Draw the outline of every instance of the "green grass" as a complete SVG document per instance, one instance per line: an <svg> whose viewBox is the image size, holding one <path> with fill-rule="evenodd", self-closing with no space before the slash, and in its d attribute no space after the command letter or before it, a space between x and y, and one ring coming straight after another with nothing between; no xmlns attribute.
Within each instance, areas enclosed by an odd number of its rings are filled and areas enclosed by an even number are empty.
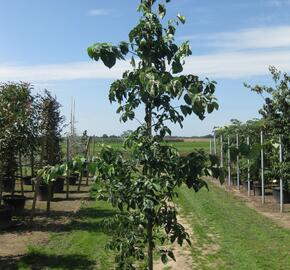
<svg viewBox="0 0 290 270"><path fill-rule="evenodd" d="M194 235L192 253L193 259L198 265L197 269L219 269L223 270L232 269L236 270L261 269L269 269L273 270L284 269L290 269L290 231L282 228L273 223L272 221L246 206L231 195L223 190L210 184L210 192L203 190L196 194L192 191L182 187L180 191L180 196L178 201L181 207L181 212L186 216L188 221L192 227Z"/></svg>
<svg viewBox="0 0 290 270"><path fill-rule="evenodd" d="M186 217L192 228L194 236L192 250L193 261L197 269L238 270L245 270L252 269L256 270L263 269L279 270L290 269L290 231L280 227L236 199L230 194L221 189L210 184L210 192L203 190L197 193L184 187L180 189L180 195L178 201L181 211ZM45 245L30 247L28 253L19 261L17 270L45 269L74 270L78 269L83 270L98 269L102 270L113 269L113 254L106 250L105 246L110 237L103 231L101 222L104 218L112 216L116 213L109 205L103 202L88 201L68 225L61 225L59 233L50 233L49 242Z"/></svg>
<svg viewBox="0 0 290 270"><path fill-rule="evenodd" d="M191 142L168 142L166 143L178 149L178 151L182 154L186 154L191 152L195 149L203 149L208 152L209 152L209 141L195 141ZM113 141L106 142L105 139L102 143L102 144L109 145L113 148L116 149L121 149L123 144L122 143L121 141L111 142ZM95 153L97 153L100 151L101 147L101 143L97 143L96 145L95 143Z"/></svg>
<svg viewBox="0 0 290 270"><path fill-rule="evenodd" d="M71 270L84 270L97 269L104 270L113 269L113 257L111 253L105 249L105 246L110 237L104 232L100 223L104 218L114 215L115 211L107 204L102 202L91 201L86 205L85 205L68 225L62 225L60 233L51 233L49 241L47 245L37 246L30 247L27 253L20 261L17 269L21 270L48 269Z"/></svg>
<svg viewBox="0 0 290 270"><path fill-rule="evenodd" d="M173 147L177 148L180 153L183 154L189 153L196 149L203 149L208 152L209 152L209 141L195 141L191 142L169 142L168 144L172 145Z"/></svg>

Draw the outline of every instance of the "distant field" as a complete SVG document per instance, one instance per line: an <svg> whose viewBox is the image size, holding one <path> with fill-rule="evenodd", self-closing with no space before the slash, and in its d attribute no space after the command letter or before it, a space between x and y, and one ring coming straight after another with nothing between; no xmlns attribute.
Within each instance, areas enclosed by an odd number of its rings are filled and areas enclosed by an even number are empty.
<svg viewBox="0 0 290 270"><path fill-rule="evenodd" d="M184 154L189 153L195 149L203 149L207 152L209 152L209 140L207 139L186 139L186 141L182 142L166 142L166 144L168 144L176 148L182 154ZM103 140L95 143L95 147L94 152L95 153L99 152L102 146L102 144L109 145L114 149L118 149L122 148L122 142L120 141L116 141L108 140L110 141ZM91 151L94 150L92 146Z"/></svg>

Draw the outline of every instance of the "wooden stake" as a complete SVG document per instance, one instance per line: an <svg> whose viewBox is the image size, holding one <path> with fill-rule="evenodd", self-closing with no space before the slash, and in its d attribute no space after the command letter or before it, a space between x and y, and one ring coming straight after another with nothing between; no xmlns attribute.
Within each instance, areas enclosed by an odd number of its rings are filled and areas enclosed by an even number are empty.
<svg viewBox="0 0 290 270"><path fill-rule="evenodd" d="M52 184L50 181L48 184L48 193L47 204L47 208L46 210L47 218L50 214L50 210L52 195Z"/></svg>
<svg viewBox="0 0 290 270"><path fill-rule="evenodd" d="M69 169L67 169L66 182L66 199L69 199L69 179L70 173ZM66 149L67 154L66 158L68 168L69 166L69 158L70 160L69 153L69 137L67 137L67 145Z"/></svg>
<svg viewBox="0 0 290 270"><path fill-rule="evenodd" d="M82 170L79 177L78 190L79 193L80 191L81 186L83 175L83 170Z"/></svg>
<svg viewBox="0 0 290 270"><path fill-rule="evenodd" d="M32 207L30 217L30 225L32 222L35 214L35 210L37 198L39 187L40 182L40 178L38 177L36 177L35 189L34 194L32 205Z"/></svg>

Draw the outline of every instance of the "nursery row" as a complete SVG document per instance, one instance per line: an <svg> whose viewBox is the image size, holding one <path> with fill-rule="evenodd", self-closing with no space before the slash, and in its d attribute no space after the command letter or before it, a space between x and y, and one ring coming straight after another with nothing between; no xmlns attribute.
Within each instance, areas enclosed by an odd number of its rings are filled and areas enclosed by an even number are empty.
<svg viewBox="0 0 290 270"><path fill-rule="evenodd" d="M210 140L210 153L219 156L219 163L221 167L225 167L228 175L228 185L235 184L239 188L242 183L248 191L248 196L252 188L255 194L262 196L262 203L265 203L265 188L271 188L275 199L280 203L280 210L283 211L283 203L290 203L290 190L289 190L290 176L290 93L288 85L290 80L287 74L282 74L272 67L271 70L276 87L259 87L261 86L250 87L252 90L260 94L264 91L267 96L263 106L259 112L263 118L248 121L244 123L234 119L231 124L222 128L216 128L214 132L214 138Z"/></svg>

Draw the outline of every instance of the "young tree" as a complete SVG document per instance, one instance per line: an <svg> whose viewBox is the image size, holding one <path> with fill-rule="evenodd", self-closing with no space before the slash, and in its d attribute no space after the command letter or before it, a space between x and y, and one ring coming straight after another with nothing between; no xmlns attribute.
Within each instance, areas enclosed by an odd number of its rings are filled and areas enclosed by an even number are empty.
<svg viewBox="0 0 290 270"><path fill-rule="evenodd" d="M41 96L39 105L40 113L40 125L42 152L42 156L43 160L46 165L55 165L61 162L62 158L61 147L61 134L63 126L64 118L61 114L60 109L61 105L60 104L55 97L53 97L49 91L45 90L44 96Z"/></svg>
<svg viewBox="0 0 290 270"><path fill-rule="evenodd" d="M211 171L206 167L207 159L205 153L201 151L194 152L184 157L180 156L177 150L163 143L165 135L171 135L171 131L167 123L178 123L181 127L185 117L193 113L203 120L207 111L209 114L219 107L214 96L215 88L215 82L201 80L195 75L181 75L185 58L192 54L188 41L179 45L175 44L174 39L176 28L180 23L185 24L185 16L179 15L165 26L161 22L166 13L165 3L159 3L155 0L142 0L138 8L142 15L138 24L129 32L129 42L121 42L116 46L109 43L97 43L88 48L88 53L91 58L97 61L102 60L105 65L110 68L114 66L117 59L125 60L130 53L132 70L124 72L122 78L112 83L109 94L110 101L120 103L117 112L121 114L121 120L124 122L135 119L135 110L143 105L145 110L144 121L125 141L125 147L132 149L131 158L125 158L121 152L108 148L103 149L97 162L98 170L97 176L101 181L102 189L100 193L100 198L107 200L120 209L122 214L116 217L118 225L114 226L114 238L110 246L118 251L116 261L119 269L136 269L135 260L142 260L147 259L147 269L153 269L153 250L157 251L164 263L168 257L175 259L172 251L161 247L167 240L171 243L177 241L181 246L184 240L189 242L189 238L183 227L177 220L177 213L172 201L177 194L176 188L184 183L190 188L198 190L207 184L201 179L203 175L213 174L217 177L219 170L213 157ZM182 105L176 106L171 103L175 99ZM165 230L160 234L161 229Z"/></svg>
<svg viewBox="0 0 290 270"><path fill-rule="evenodd" d="M269 136L278 144L281 137L282 147L283 145L283 163L279 164L279 153L272 148L273 152L271 158L272 166L272 177L278 178L283 177L285 187L288 188L288 179L290 179L290 120L290 76L286 73L283 74L271 65L269 68L275 85L274 87L256 85L254 86L244 85L247 87L261 95L265 94L269 96L265 98L265 103L260 111L263 118L263 122L264 128Z"/></svg>
<svg viewBox="0 0 290 270"><path fill-rule="evenodd" d="M5 83L0 85L0 155L1 173L6 176L14 178L17 167L17 155L20 154L25 155L30 153L30 151L34 149L36 144L37 130L37 115L36 113L34 99L31 94L32 86L27 83Z"/></svg>

